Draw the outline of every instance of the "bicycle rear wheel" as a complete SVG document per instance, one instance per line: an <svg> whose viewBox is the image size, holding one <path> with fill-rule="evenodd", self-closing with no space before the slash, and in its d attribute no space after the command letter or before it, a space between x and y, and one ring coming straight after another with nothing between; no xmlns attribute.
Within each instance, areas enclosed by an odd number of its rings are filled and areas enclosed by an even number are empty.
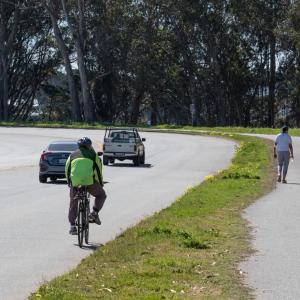
<svg viewBox="0 0 300 300"><path fill-rule="evenodd" d="M85 243L88 244L89 242L89 206L87 205L85 209L85 235L84 233L85 237Z"/></svg>
<svg viewBox="0 0 300 300"><path fill-rule="evenodd" d="M78 207L78 215L77 219L78 233L78 243L80 248L82 248L84 232L85 216L85 211L82 203L80 200Z"/></svg>

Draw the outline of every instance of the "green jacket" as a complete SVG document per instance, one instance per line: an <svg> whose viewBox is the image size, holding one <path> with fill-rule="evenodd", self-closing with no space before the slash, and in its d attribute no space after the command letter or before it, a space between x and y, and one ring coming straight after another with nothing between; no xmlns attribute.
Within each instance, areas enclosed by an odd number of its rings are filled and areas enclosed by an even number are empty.
<svg viewBox="0 0 300 300"><path fill-rule="evenodd" d="M68 183L75 187L80 186L86 186L91 185L96 182L103 184L102 171L102 163L99 157L93 149L80 148L72 153L69 157L66 163L65 168L65 173Z"/></svg>

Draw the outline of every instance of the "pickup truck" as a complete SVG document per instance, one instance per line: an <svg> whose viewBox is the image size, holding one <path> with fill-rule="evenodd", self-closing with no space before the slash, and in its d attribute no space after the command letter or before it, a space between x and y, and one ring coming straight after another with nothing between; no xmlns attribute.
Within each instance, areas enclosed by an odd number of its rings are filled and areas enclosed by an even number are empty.
<svg viewBox="0 0 300 300"><path fill-rule="evenodd" d="M126 160L132 160L135 166L139 166L141 164L145 164L145 147L143 143L147 139L141 138L136 128L106 128L104 139L103 148L103 164L108 165L109 163L113 164L117 160L123 161Z"/></svg>

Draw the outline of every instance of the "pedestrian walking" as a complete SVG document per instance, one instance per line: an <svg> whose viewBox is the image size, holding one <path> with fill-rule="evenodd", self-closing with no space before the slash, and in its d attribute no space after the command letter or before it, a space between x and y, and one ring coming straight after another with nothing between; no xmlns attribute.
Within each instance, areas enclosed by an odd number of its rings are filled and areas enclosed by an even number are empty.
<svg viewBox="0 0 300 300"><path fill-rule="evenodd" d="M288 126L284 126L283 128L282 126L281 132L276 138L274 148L274 158L278 158L278 182L287 183L286 178L286 177L288 170L290 159L290 158L294 159L293 147L292 143L292 139L288 132L289 129Z"/></svg>

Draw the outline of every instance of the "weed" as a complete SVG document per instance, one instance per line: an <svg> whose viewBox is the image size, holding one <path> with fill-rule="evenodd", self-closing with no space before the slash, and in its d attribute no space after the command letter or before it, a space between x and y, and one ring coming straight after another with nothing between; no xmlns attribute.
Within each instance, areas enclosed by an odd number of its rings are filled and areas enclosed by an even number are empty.
<svg viewBox="0 0 300 300"><path fill-rule="evenodd" d="M208 249L209 247L209 245L207 243L193 239L190 239L192 240L184 241L184 243L185 247L189 248L198 249Z"/></svg>

